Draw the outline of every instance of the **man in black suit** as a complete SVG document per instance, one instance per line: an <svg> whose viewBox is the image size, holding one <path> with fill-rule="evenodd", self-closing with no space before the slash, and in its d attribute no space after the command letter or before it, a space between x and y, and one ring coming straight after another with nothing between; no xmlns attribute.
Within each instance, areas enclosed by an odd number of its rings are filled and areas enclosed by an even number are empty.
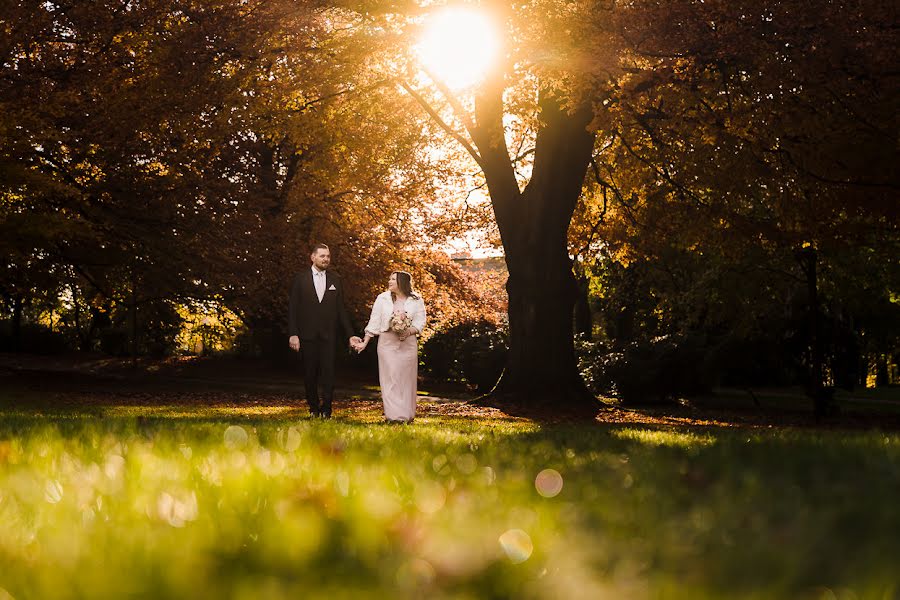
<svg viewBox="0 0 900 600"><path fill-rule="evenodd" d="M351 346L360 339L353 335L353 328L344 304L342 282L339 276L329 271L330 253L328 246L320 243L314 247L310 256L312 268L303 270L295 276L290 296L289 317L289 344L292 350L300 351L302 343L305 378L306 396L312 417L331 418L334 383L334 369L337 325L341 326L348 338ZM322 388L321 403L319 395L319 383Z"/></svg>

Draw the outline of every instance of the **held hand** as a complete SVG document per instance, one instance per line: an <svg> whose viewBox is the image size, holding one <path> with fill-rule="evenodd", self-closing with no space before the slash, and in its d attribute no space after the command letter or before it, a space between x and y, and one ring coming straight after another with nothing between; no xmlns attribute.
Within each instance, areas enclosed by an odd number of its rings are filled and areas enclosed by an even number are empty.
<svg viewBox="0 0 900 600"><path fill-rule="evenodd" d="M358 345L363 341L357 336L353 336L349 338L349 344L350 348L356 350Z"/></svg>
<svg viewBox="0 0 900 600"><path fill-rule="evenodd" d="M300 350L300 341L298 336L291 336L289 339L289 345L292 350L296 352Z"/></svg>

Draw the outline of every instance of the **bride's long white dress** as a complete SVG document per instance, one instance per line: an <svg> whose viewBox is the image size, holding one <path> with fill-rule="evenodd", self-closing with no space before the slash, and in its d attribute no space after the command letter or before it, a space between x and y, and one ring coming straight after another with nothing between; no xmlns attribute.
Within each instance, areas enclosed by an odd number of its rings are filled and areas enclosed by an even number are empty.
<svg viewBox="0 0 900 600"><path fill-rule="evenodd" d="M377 351L379 370L379 380L384 408L385 418L390 421L410 421L414 418L416 410L417 378L417 341L415 336L409 336L402 342L397 334L391 331L387 331L379 335Z"/></svg>

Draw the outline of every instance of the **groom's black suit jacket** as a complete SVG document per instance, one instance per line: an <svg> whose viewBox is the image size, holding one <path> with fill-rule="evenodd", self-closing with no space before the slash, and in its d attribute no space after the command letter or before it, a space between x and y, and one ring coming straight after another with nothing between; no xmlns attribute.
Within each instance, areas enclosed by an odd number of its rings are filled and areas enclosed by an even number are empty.
<svg viewBox="0 0 900 600"><path fill-rule="evenodd" d="M319 339L333 340L339 323L348 339L355 334L353 327L344 304L343 283L339 275L327 270L324 296L320 303L316 292L311 268L306 268L295 276L291 290L289 312L289 336L297 336L304 341Z"/></svg>

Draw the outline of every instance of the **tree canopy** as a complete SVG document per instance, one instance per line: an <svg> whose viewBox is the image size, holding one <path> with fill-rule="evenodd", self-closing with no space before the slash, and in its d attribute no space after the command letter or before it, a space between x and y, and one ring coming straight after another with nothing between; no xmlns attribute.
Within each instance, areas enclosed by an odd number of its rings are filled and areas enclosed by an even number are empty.
<svg viewBox="0 0 900 600"><path fill-rule="evenodd" d="M826 385L828 330L841 319L876 352L894 353L896 333L879 333L877 322L894 319L898 286L896 69L891 5L881 0L845 2L726 2L716 0L472 3L492 23L499 56L476 84L456 89L425 64L416 49L430 18L445 6L408 2L300 3L286 0L151 2L19 2L0 15L0 134L0 233L3 303L14 324L27 312L51 311L90 348L103 329L118 328L136 353L150 348L138 331L178 320L172 303L221 302L279 345L288 273L304 263L312 242L331 243L338 267L356 282L350 300L359 315L391 269L404 265L433 297L447 324L498 309L444 254L433 250L476 229L502 246L506 262L510 354L501 392L564 405L590 401L576 363L572 317L577 308L580 332L591 333L586 293L608 304L600 316L610 341L623 343L676 332L727 330L742 338L776 325L771 316L788 305L807 324L801 354L816 388ZM490 208L474 198L486 192Z"/></svg>

